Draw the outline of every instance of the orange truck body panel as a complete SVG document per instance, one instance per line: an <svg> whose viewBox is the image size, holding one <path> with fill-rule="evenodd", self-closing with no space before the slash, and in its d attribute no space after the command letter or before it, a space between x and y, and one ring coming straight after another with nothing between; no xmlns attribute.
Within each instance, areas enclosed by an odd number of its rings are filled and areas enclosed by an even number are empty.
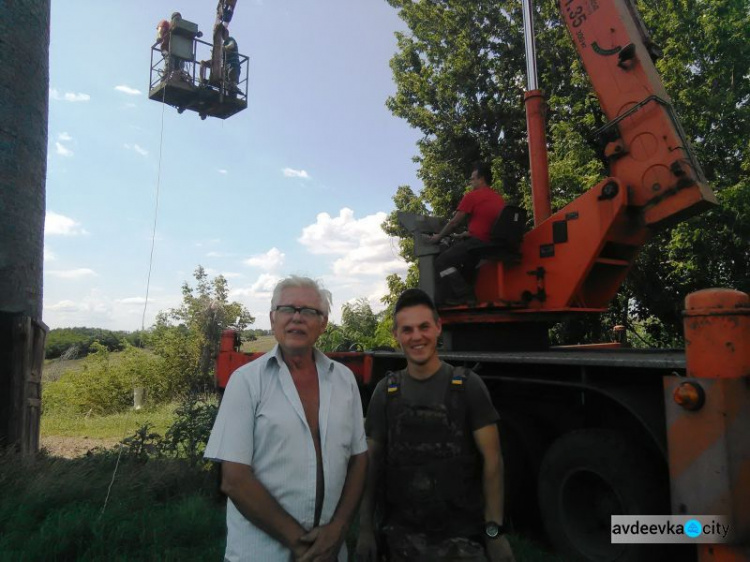
<svg viewBox="0 0 750 562"><path fill-rule="evenodd" d="M688 295L684 317L687 377L665 377L664 382L672 505L674 513L713 514L728 516L734 545L700 545L699 560L721 562L750 560L750 458L750 299L747 294L727 289L709 289ZM703 406L692 410L681 407L673 398L679 386L687 383L697 385L703 396Z"/></svg>

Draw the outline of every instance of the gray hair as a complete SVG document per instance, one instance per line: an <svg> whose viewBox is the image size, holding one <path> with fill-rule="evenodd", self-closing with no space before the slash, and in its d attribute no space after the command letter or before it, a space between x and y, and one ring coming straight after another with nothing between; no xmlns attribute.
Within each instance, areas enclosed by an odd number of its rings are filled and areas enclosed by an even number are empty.
<svg viewBox="0 0 750 562"><path fill-rule="evenodd" d="M303 288L312 289L317 292L320 302L320 307L326 317L330 314L332 303L332 294L318 282L310 278L294 275L292 275L278 282L273 291L271 306L272 311L278 306L281 295L285 289L294 288Z"/></svg>

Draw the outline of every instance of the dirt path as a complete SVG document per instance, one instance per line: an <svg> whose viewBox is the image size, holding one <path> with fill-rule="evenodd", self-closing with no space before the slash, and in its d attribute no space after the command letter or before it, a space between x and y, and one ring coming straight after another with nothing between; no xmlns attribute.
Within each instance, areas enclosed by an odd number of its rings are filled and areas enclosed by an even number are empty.
<svg viewBox="0 0 750 562"><path fill-rule="evenodd" d="M120 441L118 439L110 438L69 437L55 436L41 436L41 447L46 449L51 456L67 458L74 458L86 455L87 452L97 447L112 448Z"/></svg>

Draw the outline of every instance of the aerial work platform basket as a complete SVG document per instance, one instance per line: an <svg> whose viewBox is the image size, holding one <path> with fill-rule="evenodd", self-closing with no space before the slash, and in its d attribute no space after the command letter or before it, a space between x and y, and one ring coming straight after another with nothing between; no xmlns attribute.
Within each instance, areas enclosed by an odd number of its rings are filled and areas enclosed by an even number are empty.
<svg viewBox="0 0 750 562"><path fill-rule="evenodd" d="M239 76L233 75L230 69L232 65L227 59L226 53L222 54L221 71L217 77L210 73L211 63L212 45L200 39L196 24L182 19L172 30L167 51L163 51L158 41L151 49L151 58L149 98L176 108L180 114L187 110L197 112L202 120L209 116L225 119L247 108L248 75L249 57L237 53L239 60Z"/></svg>

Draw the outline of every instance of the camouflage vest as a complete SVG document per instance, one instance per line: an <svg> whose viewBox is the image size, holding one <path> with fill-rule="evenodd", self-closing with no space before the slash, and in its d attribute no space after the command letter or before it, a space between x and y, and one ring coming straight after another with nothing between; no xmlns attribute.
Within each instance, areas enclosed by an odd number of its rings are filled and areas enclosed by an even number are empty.
<svg viewBox="0 0 750 562"><path fill-rule="evenodd" d="M386 516L388 524L400 525L431 534L469 536L477 533L481 529L483 505L481 459L474 443L468 417L465 391L466 369L455 367L445 390L443 401L427 405L416 405L403 397L401 387L405 371L392 372L387 375L387 397L386 498Z"/></svg>

